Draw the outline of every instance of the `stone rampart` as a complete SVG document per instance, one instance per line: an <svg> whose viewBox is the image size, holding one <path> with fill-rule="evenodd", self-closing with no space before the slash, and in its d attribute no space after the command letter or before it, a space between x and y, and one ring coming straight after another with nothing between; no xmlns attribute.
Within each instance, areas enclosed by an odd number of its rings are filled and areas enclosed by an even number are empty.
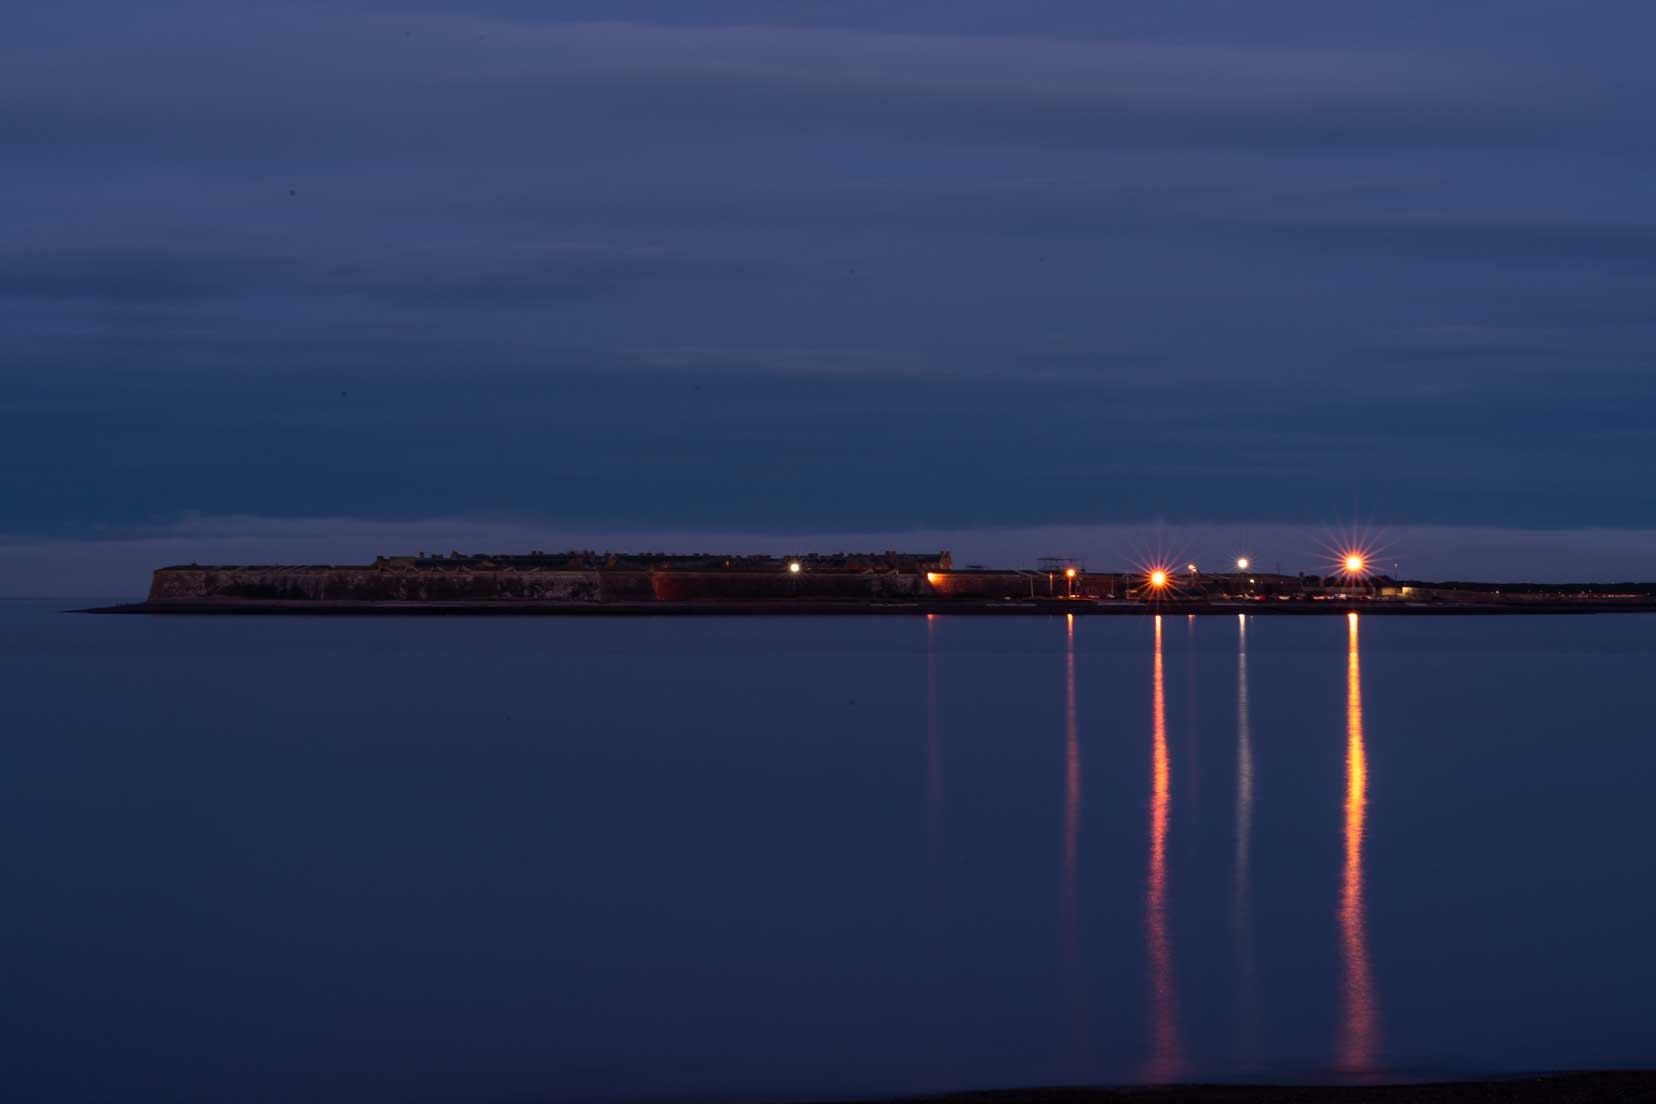
<svg viewBox="0 0 1656 1104"><path fill-rule="evenodd" d="M227 600L315 602L433 602L506 601L589 602L650 599L647 572L609 573L594 571L400 571L361 567L196 567L160 569L155 573L149 597L150 602L191 602Z"/></svg>
<svg viewBox="0 0 1656 1104"><path fill-rule="evenodd" d="M910 600L927 592L922 575L891 572L786 572L491 569L480 570L372 565L368 566L312 566L168 567L155 572L148 600L153 603L252 602L315 602L436 603L499 602L616 603L820 600Z"/></svg>

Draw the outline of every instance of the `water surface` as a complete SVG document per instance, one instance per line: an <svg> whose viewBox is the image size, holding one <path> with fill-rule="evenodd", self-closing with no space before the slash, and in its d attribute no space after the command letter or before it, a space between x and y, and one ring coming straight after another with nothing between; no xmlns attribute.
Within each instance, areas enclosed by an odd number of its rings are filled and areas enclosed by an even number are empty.
<svg viewBox="0 0 1656 1104"><path fill-rule="evenodd" d="M1656 669L1656 617L1330 618L361 619L80 617L39 603L0 603L0 1077L10 1099L550 1100L689 1092L837 1096L1076 1081L1409 1076L1648 1064L1656 1003L1655 776L1649 688Z"/></svg>

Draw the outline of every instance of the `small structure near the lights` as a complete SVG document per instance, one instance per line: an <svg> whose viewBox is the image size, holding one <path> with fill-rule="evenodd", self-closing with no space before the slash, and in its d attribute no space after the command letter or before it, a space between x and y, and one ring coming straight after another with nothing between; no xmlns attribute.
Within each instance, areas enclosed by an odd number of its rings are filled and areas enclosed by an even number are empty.
<svg viewBox="0 0 1656 1104"><path fill-rule="evenodd" d="M1066 597L1074 597L1074 583L1086 570L1085 561L1075 556L1041 556L1037 561L1039 571L1048 574L1048 597L1057 597L1056 580L1061 577L1066 581ZM1033 597L1033 587L1031 593Z"/></svg>

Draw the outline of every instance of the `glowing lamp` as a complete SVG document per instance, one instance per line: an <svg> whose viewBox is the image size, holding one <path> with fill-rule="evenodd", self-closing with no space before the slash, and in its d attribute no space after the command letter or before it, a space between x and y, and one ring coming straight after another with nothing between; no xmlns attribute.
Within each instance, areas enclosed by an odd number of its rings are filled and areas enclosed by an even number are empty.
<svg viewBox="0 0 1656 1104"><path fill-rule="evenodd" d="M1065 574L1067 578L1074 578L1077 573L1076 569L1074 567L1066 568Z"/></svg>
<svg viewBox="0 0 1656 1104"><path fill-rule="evenodd" d="M1150 575L1150 582L1153 588L1161 588L1167 586L1168 577L1166 572L1162 570L1155 570Z"/></svg>
<svg viewBox="0 0 1656 1104"><path fill-rule="evenodd" d="M1353 574L1361 573L1363 571L1365 564L1364 558L1360 555L1356 554L1351 554L1346 557L1344 561L1344 566L1347 572Z"/></svg>
<svg viewBox="0 0 1656 1104"><path fill-rule="evenodd" d="M1236 560L1236 565L1239 571L1245 571L1248 569L1250 561L1245 557L1241 557Z"/></svg>
<svg viewBox="0 0 1656 1104"><path fill-rule="evenodd" d="M788 572L795 574L800 573L802 569L801 564L797 561L791 561L788 565Z"/></svg>

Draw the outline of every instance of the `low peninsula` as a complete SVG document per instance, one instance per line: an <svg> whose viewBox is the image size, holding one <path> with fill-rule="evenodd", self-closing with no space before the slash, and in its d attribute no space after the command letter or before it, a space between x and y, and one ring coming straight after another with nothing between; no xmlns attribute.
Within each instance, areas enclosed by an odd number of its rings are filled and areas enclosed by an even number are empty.
<svg viewBox="0 0 1656 1104"><path fill-rule="evenodd" d="M1656 583L1514 583L1401 580L1373 571L1355 554L1336 561L1328 571L1290 574L1250 571L1244 559L1225 572L1203 571L1193 563L1096 572L1077 560L1051 557L1030 568L955 567L951 553L806 553L795 556L533 551L526 554L480 555L455 552L442 556L382 556L364 565L179 565L156 569L146 600L85 612L153 614L437 614L648 615L703 614L1238 614L1309 615L1358 612L1380 614L1466 614L1656 612Z"/></svg>

